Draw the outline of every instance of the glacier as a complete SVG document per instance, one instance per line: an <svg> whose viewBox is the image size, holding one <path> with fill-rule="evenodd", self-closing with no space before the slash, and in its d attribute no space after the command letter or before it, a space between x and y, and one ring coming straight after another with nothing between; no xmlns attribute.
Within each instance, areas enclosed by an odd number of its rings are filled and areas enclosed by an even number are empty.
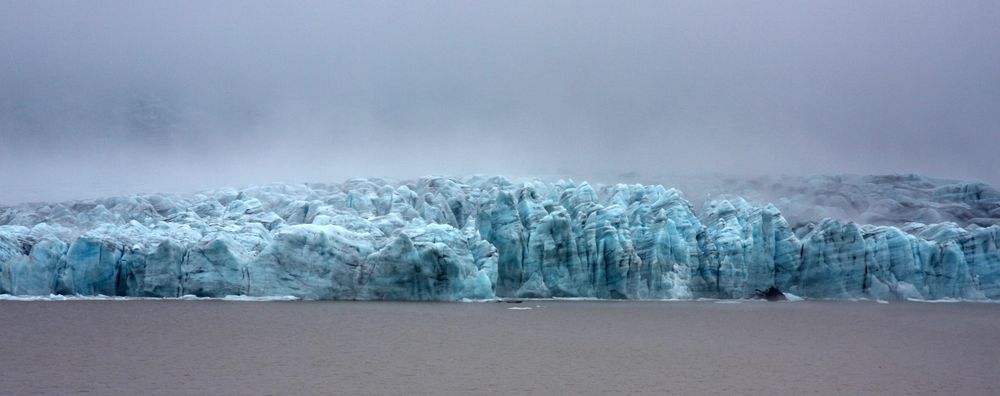
<svg viewBox="0 0 1000 396"><path fill-rule="evenodd" d="M502 177L425 177L417 180L355 179L340 183L278 184L186 194L133 194L100 199L0 206L0 294L19 296L98 296L256 299L274 296L316 300L480 300L497 298L726 299L746 298L771 287L805 298L899 300L1000 300L1000 242L1000 193L988 185L944 183L914 175L863 179L883 187L867 189L869 201L839 195L828 200L853 200L847 205L859 213L878 213L885 224L869 225L832 217L789 223L778 206L789 205L806 214L794 199L761 204L731 194L708 198L697 210L678 190L655 184L594 184L572 181L512 180ZM958 220L930 223L906 222L907 213L919 218ZM922 189L907 196L900 183L919 184ZM914 205L919 197L932 197L935 202ZM875 200L873 191L892 191Z"/></svg>
<svg viewBox="0 0 1000 396"><path fill-rule="evenodd" d="M689 197L701 197L721 192L742 197L753 202L772 202L782 210L782 214L794 228L829 217L861 224L890 225L900 226L910 222L931 223L953 222L961 226L976 224L985 227L1000 223L1000 193L988 184L928 177L916 174L864 175L848 175L838 175L737 177L722 175L680 176L676 175L650 176L646 180L679 188ZM634 179L638 175L623 175Z"/></svg>

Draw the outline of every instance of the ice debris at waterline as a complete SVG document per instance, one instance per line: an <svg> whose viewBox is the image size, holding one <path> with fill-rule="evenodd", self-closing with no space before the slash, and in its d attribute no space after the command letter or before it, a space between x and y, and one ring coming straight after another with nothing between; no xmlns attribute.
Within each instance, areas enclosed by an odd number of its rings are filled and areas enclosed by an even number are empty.
<svg viewBox="0 0 1000 396"><path fill-rule="evenodd" d="M575 297L633 299L743 298L773 287L806 298L939 299L1000 299L1000 226L910 223L900 227L861 225L826 219L793 230L775 205L755 206L738 197L707 201L699 215L679 191L658 185L623 184L600 186L570 181L513 183L503 177L434 178L398 183L379 179L351 180L341 184L272 185L187 195L151 194L52 204L32 204L0 208L0 294L163 297L286 296L308 299L458 300L462 299Z"/></svg>

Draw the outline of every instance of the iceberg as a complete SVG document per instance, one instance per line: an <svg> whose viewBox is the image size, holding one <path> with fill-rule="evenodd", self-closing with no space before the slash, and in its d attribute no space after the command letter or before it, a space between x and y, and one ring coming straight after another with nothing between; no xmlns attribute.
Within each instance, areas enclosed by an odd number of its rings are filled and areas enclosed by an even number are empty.
<svg viewBox="0 0 1000 396"><path fill-rule="evenodd" d="M877 201L867 213L894 206L885 200L900 199L899 183L920 183L924 195L974 208L970 222L861 224L833 216L790 224L777 205L728 195L709 198L697 210L679 190L657 185L627 184L600 185L566 180L552 182L477 176L468 178L428 177L415 180L354 179L335 184L279 184L207 191L195 194L139 194L70 202L25 204L0 208L0 294L29 299L36 295L251 299L480 301L498 298L623 299L679 300L748 298L772 287L797 298L896 300L1000 300L1000 225L985 216L1000 217L1000 193L982 184L933 186L934 180L910 177L866 177L865 184L889 183L889 188L867 187L867 191L898 191ZM955 205L927 204L922 206L962 217Z"/></svg>

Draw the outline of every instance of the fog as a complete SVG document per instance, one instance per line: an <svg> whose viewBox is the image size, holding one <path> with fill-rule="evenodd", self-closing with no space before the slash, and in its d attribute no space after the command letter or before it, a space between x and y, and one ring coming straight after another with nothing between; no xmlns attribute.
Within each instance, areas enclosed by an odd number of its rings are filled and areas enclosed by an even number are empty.
<svg viewBox="0 0 1000 396"><path fill-rule="evenodd" d="M131 1L5 1L0 8L0 203L77 198L131 191L174 191L269 182L334 181L363 176L412 177L430 174L581 175L611 179L626 171L638 176L720 174L751 175L912 172L1000 184L1000 3L994 1L710 2L634 1L375 2Z"/></svg>

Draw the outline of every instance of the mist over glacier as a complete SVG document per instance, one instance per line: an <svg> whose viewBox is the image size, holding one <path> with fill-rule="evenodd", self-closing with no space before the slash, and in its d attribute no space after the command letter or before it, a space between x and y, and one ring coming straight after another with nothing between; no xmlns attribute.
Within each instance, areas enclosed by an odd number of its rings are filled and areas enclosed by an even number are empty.
<svg viewBox="0 0 1000 396"><path fill-rule="evenodd" d="M626 4L516 1L490 4L304 2L279 8L268 2L39 2L4 4L0 19L0 293L153 296L289 295L319 299L439 299L546 296L652 298L742 297L767 285L819 298L996 298L997 136L1000 127L1000 59L993 38L1000 37L1000 7L994 2L765 3L636 1Z"/></svg>
<svg viewBox="0 0 1000 396"><path fill-rule="evenodd" d="M166 4L97 1L93 2L21 2L2 6L0 23L0 204L91 198L137 192L191 192L224 186L333 181L357 177L414 178L429 174L499 174L530 177L551 175L614 184L622 173L638 172L637 182L678 186L655 176L717 174L743 176L918 173L929 176L1000 184L994 143L1000 130L996 37L1000 37L1000 13L995 2L942 3L889 1L868 4L771 2L764 4L637 1L623 4L517 1L489 4L303 2L285 7L254 1L173 2ZM696 205L703 199L686 188Z"/></svg>

